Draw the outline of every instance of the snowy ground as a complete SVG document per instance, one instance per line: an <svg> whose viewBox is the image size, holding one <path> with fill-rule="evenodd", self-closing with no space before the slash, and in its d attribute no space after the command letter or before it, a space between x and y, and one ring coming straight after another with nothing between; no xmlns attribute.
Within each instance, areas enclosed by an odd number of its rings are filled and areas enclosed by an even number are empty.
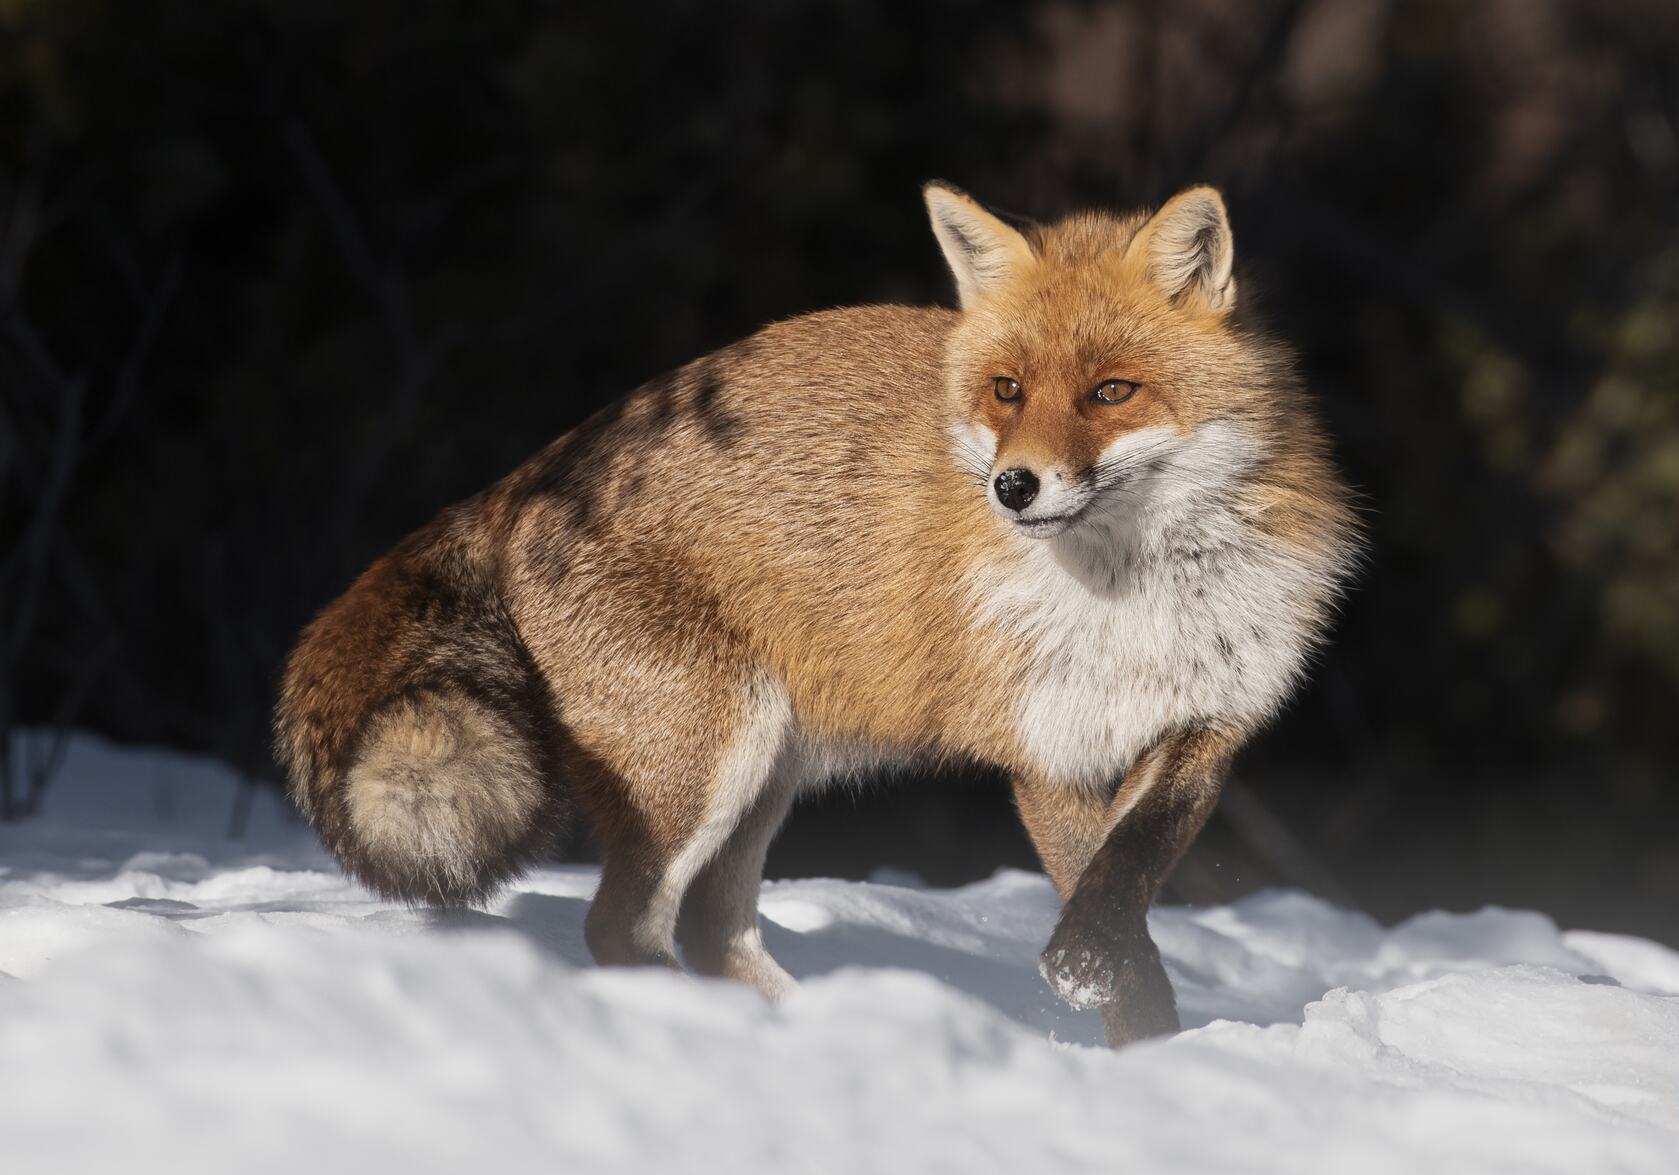
<svg viewBox="0 0 1679 1175"><path fill-rule="evenodd" d="M1501 910L1423 916L1392 929L1299 894L1272 892L1223 908L1157 910L1151 919L1191 1031L1117 1053L1095 1047L1096 1017L1056 1006L1034 971L1056 909L1045 880L1013 871L956 891L813 880L765 886L768 944L805 986L780 1008L729 985L662 973L603 972L589 967L580 928L594 874L560 867L536 874L486 914L442 919L382 905L343 881L315 844L262 795L243 844L223 839L234 786L219 766L170 754L122 752L79 738L40 822L0 829L0 1170L85 1172L898 1171L1675 1172L1679 1157L1679 953L1638 939L1558 929L1542 915Z"/></svg>

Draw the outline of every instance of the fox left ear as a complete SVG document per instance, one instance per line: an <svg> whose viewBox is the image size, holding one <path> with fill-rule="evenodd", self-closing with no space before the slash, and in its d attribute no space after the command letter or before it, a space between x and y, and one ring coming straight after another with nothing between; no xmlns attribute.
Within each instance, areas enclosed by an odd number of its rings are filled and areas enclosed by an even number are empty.
<svg viewBox="0 0 1679 1175"><path fill-rule="evenodd" d="M1198 185L1177 194L1146 222L1129 245L1126 256L1144 256L1151 279L1159 285L1174 304L1190 305L1221 314L1235 308L1236 284L1233 274L1233 237L1221 195L1212 187Z"/></svg>
<svg viewBox="0 0 1679 1175"><path fill-rule="evenodd" d="M931 181L922 188L933 231L956 281L960 304L966 308L1034 264L1035 255L1028 241L1016 230L989 212L963 191L940 181Z"/></svg>

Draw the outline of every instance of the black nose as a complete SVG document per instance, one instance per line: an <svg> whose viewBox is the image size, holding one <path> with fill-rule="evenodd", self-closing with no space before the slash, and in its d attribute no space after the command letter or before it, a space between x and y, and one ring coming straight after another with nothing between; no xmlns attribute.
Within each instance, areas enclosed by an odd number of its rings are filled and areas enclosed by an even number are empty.
<svg viewBox="0 0 1679 1175"><path fill-rule="evenodd" d="M1022 510L1034 500L1039 490L1039 480L1031 471L1021 468L1004 470L995 477L994 486L999 501L1007 508L1016 511Z"/></svg>

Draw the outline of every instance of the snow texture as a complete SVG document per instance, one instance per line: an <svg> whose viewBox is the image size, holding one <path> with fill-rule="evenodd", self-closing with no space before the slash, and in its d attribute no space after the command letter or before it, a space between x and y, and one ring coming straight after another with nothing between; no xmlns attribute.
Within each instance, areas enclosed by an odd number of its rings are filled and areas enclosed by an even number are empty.
<svg viewBox="0 0 1679 1175"><path fill-rule="evenodd" d="M762 903L768 947L805 984L780 1007L732 985L657 971L603 971L589 966L580 928L595 873L559 867L538 872L486 912L444 917L383 905L348 883L273 795L257 794L244 841L224 838L236 786L225 767L77 738L41 819L0 831L0 1168L8 1172L716 1172L1351 1171L1674 1172L1679 1162L1679 954L1641 939L1558 929L1544 915L1498 909L1422 915L1392 929L1298 893L1268 892L1223 908L1159 908L1150 917L1190 1031L1116 1052L1097 1047L1098 1017L1054 1002L1036 971L1057 907L1044 878L1014 871L954 891L919 889L900 873L866 884L819 880L766 884Z"/></svg>

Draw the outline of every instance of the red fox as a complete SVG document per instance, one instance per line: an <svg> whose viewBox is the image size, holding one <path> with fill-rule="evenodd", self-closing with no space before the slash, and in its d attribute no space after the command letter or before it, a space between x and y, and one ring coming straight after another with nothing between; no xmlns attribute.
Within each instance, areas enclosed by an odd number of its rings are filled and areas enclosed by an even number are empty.
<svg viewBox="0 0 1679 1175"><path fill-rule="evenodd" d="M1176 1002L1144 918L1160 884L1213 808L1227 762L1299 682L1358 549L1350 500L1286 352L1240 322L1226 206L1213 188L1189 188L1150 216L1091 213L1017 230L950 185L923 189L933 230L956 281L960 310L880 306L833 310L782 322L639 389L556 441L485 493L452 507L376 562L305 630L283 673L276 742L297 803L350 874L390 898L447 905L479 903L546 852L577 809L593 823L605 857L585 936L600 964L680 964L782 996L794 983L760 941L756 904L766 848L798 794L888 764L984 763L1008 772L1021 817L1064 906L1040 969L1061 998L1101 1009L1112 1042L1177 1030Z"/></svg>

